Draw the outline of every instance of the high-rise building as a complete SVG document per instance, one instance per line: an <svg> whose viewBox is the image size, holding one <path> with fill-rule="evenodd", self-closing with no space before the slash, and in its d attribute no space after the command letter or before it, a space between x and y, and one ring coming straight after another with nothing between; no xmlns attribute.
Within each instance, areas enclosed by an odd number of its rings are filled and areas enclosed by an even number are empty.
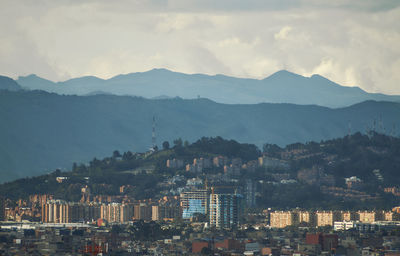
<svg viewBox="0 0 400 256"><path fill-rule="evenodd" d="M383 212L381 211L358 211L359 219L360 222L365 223L372 223L376 221L381 221L385 219L385 216Z"/></svg>
<svg viewBox="0 0 400 256"><path fill-rule="evenodd" d="M341 213L340 212L330 211L318 211L315 213L316 217L316 225L319 226L333 226L335 221L341 221L342 219Z"/></svg>
<svg viewBox="0 0 400 256"><path fill-rule="evenodd" d="M105 204L101 205L100 216L100 218L107 220L110 223L122 223L127 222L132 220L133 214L133 205L127 204L115 203L111 203L109 204Z"/></svg>
<svg viewBox="0 0 400 256"><path fill-rule="evenodd" d="M105 204L101 205L101 218L107 220L107 222L112 223L116 223L121 222L120 215L121 217L120 204L116 203L112 203L110 204Z"/></svg>
<svg viewBox="0 0 400 256"><path fill-rule="evenodd" d="M67 223L71 222L71 209L70 205L66 202L61 200L48 200L47 203L42 206L42 221L44 222L57 223Z"/></svg>
<svg viewBox="0 0 400 256"><path fill-rule="evenodd" d="M287 226L295 225L298 221L298 216L295 212L291 211L276 211L270 213L270 226L276 228L283 228Z"/></svg>
<svg viewBox="0 0 400 256"><path fill-rule="evenodd" d="M208 213L209 197L209 193L207 189L199 189L195 190L184 192L180 195L180 202L182 209L182 218L186 219L191 218L197 213L202 214L206 214Z"/></svg>
<svg viewBox="0 0 400 256"><path fill-rule="evenodd" d="M256 205L256 196L255 198L256 190L256 184L253 180L249 179L247 179L245 185L245 192L246 206L249 207L255 207Z"/></svg>
<svg viewBox="0 0 400 256"><path fill-rule="evenodd" d="M42 222L55 223L69 223L87 221L94 221L100 218L107 220L109 222L126 222L132 219L133 213L133 209L132 205L123 204L117 203L103 204L93 203L85 203L67 202L60 200L49 200L42 206Z"/></svg>
<svg viewBox="0 0 400 256"><path fill-rule="evenodd" d="M223 228L234 228L238 226L241 213L242 197L241 195L236 193L236 192L216 191L212 187L212 193L210 194L209 215L210 223L210 227Z"/></svg>
<svg viewBox="0 0 400 256"><path fill-rule="evenodd" d="M315 216L313 212L307 211L299 211L297 212L298 216L298 223L301 224L308 224L306 225L311 226L315 225Z"/></svg>
<svg viewBox="0 0 400 256"><path fill-rule="evenodd" d="M342 220L345 221L353 221L358 220L358 217L356 213L351 211L343 211L341 212L342 218Z"/></svg>
<svg viewBox="0 0 400 256"><path fill-rule="evenodd" d="M132 221L134 214L134 206L131 204L121 204L120 207L120 220L121 222L125 222Z"/></svg>
<svg viewBox="0 0 400 256"><path fill-rule="evenodd" d="M161 204L159 205L153 205L152 208L152 220L155 221L159 221L167 219L177 219L181 217L181 213L180 208L178 205L166 204Z"/></svg>
<svg viewBox="0 0 400 256"><path fill-rule="evenodd" d="M394 218L397 216L393 213L395 212L389 211L383 211L383 215L384 221L393 221L397 218Z"/></svg>
<svg viewBox="0 0 400 256"><path fill-rule="evenodd" d="M137 220L143 220L148 221L152 220L152 206L147 204L148 203L140 203L134 205L134 218Z"/></svg>

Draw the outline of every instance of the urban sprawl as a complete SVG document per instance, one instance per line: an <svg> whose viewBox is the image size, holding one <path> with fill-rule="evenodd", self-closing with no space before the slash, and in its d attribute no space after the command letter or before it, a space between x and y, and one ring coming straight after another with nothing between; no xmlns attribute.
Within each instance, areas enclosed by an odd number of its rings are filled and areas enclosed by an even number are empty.
<svg viewBox="0 0 400 256"><path fill-rule="evenodd" d="M289 168L286 161L265 156L244 164L240 158L232 159L220 156L212 158L195 158L190 165L179 159L168 159L164 167L175 169L181 168L192 173L200 173L212 166L222 168L222 173L187 179L181 175L176 175L157 185L166 188L164 194L156 198L137 200L126 195L132 187L128 184L120 187L120 195L93 195L88 185L79 187L82 196L79 202L69 202L55 198L50 194L31 195L25 200L21 199L13 203L7 198L1 198L1 207L0 254L5 255L188 255L196 254L211 255L400 255L400 207L389 210L314 210L298 208L289 210L265 209L253 211L257 206L257 182L250 179L245 181L243 186L235 186L235 177L243 169L250 170L262 166ZM363 184L356 176L345 178L347 189L341 189L330 186L332 178L315 170L304 170L298 173L298 179L289 179L282 174L279 182L284 184L297 182L302 179L312 180L312 176L316 171L325 184L325 193L346 193L361 200L368 200L371 196L355 192L357 187ZM69 177L61 176L55 178L59 184L68 181ZM385 192L395 194L399 192L397 188L385 188ZM185 184L180 187L172 186L178 183ZM90 182L90 178L86 177L86 182ZM379 176L379 170L374 172Z"/></svg>

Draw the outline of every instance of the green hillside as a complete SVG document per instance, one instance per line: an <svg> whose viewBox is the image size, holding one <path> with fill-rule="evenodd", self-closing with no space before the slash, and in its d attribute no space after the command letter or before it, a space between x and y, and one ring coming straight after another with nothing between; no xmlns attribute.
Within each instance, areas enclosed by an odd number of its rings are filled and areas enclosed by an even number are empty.
<svg viewBox="0 0 400 256"><path fill-rule="evenodd" d="M386 131L390 132L393 125L400 128L400 104L385 102L364 102L347 108L333 109L316 106L303 106L288 104L272 104L238 105L219 104L206 99L186 100L176 98L172 99L152 100L137 97L105 95L87 96L65 96L39 91L20 91L16 92L0 91L0 181L6 181L21 177L43 174L56 168L69 169L73 162L87 162L94 157L103 158L115 150L138 152L146 151L151 145L152 117L156 117L156 125L157 141L160 148L162 141L171 141L178 137L192 142L203 136L212 137L218 136L243 142L255 144L260 147L266 142L283 146L291 143L323 140L342 136L348 133L349 121L352 131L365 131L367 126L371 127L375 119L389 127Z"/></svg>
<svg viewBox="0 0 400 256"><path fill-rule="evenodd" d="M230 158L241 158L244 164L263 155L288 162L290 168L273 168L260 166L253 170L242 170L236 180L235 186L243 188L248 180L252 180L256 185L258 207L292 208L296 207L326 209L337 209L390 208L399 204L399 198L384 192L384 187L396 187L400 182L400 139L375 133L364 135L357 133L350 136L321 142L295 143L282 148L276 145L264 144L264 152L260 152L255 145L239 143L233 140L225 140L220 137L212 138L203 138L191 144L182 142L179 138L170 146L150 154L114 151L111 156L100 159L93 158L88 164L75 163L71 171L65 172L58 170L46 175L21 179L0 185L0 193L10 199L26 198L33 194L50 194L60 199L78 201L81 196L80 186L89 186L92 195L121 195L119 188L124 185L131 188L125 193L135 199L158 198L162 196L165 181L177 175L185 179L172 184L169 188L185 187L186 179L195 177L208 178L211 186L212 175L223 173L223 168L212 167L199 173L185 171L181 168L173 169L166 167L166 159L178 158L187 163L192 163L194 158L204 157L208 158L221 155ZM356 175L362 182L362 186L349 190L343 180ZM66 181L59 183L55 181L58 176L69 177ZM294 182L282 182L280 177ZM311 172L307 177L301 176L305 172ZM330 194L328 190L335 190L336 195ZM338 195L338 191L343 191L343 195ZM150 167L151 173L146 173Z"/></svg>

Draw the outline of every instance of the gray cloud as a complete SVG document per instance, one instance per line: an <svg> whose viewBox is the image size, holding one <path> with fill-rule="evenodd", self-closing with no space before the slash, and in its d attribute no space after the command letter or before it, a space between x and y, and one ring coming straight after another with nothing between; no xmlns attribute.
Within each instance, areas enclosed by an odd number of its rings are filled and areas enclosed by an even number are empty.
<svg viewBox="0 0 400 256"><path fill-rule="evenodd" d="M106 78L122 73L148 70L157 66L190 73L222 74L245 77L263 78L280 69L286 69L304 75L318 73L344 85L357 85L368 91L400 94L399 80L400 60L400 33L398 27L400 20L399 1L375 1L371 0L335 1L300 0L284 1L239 0L199 1L189 0L117 1L78 1L68 0L48 1L4 1L0 10L0 69L3 74L14 77L34 73L53 80L60 80L83 75L94 75Z"/></svg>

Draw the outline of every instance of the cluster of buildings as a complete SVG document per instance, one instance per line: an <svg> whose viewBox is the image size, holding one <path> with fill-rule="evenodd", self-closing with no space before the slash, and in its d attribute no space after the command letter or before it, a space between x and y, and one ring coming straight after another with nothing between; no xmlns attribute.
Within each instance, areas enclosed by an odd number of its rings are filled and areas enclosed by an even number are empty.
<svg viewBox="0 0 400 256"><path fill-rule="evenodd" d="M358 222L371 224L380 221L395 221L400 220L400 215L392 211L359 211L355 212L349 211L313 211L294 210L290 211L276 211L268 212L269 216L269 223L272 228L283 228L289 226L305 226L314 227L333 226L337 223L338 226L345 225L346 229L350 229L349 224ZM352 229L355 226L351 226Z"/></svg>
<svg viewBox="0 0 400 256"><path fill-rule="evenodd" d="M209 189L196 189L184 192L181 195L182 219L191 219L202 215L206 217L210 227L223 228L228 229L238 227L243 208L243 196L237 192L236 188L232 187L212 187Z"/></svg>
<svg viewBox="0 0 400 256"><path fill-rule="evenodd" d="M133 209L132 205L117 203L101 204L93 202L91 203L69 202L61 200L48 200L42 207L42 217L41 221L47 223L70 223L95 221L99 219L103 219L111 223L123 223L131 220L133 215Z"/></svg>
<svg viewBox="0 0 400 256"><path fill-rule="evenodd" d="M282 169L286 170L289 169L289 162L284 160L273 158L265 155L265 156L260 157L256 160L252 160L244 163L241 158L230 158L223 156L218 156L211 158L204 158L202 157L193 159L192 163L185 163L185 161L181 159L168 159L166 162L166 167L173 169L179 169L184 168L187 172L200 173L205 169L209 169L214 168L223 170L224 173L233 176L239 175L241 170L254 171L259 167L264 167L274 169Z"/></svg>
<svg viewBox="0 0 400 256"><path fill-rule="evenodd" d="M10 200L4 198L0 200L0 206L1 210L0 215L0 220L11 220L20 222L25 220L30 221L40 221L41 217L41 206L48 200L53 199L53 197L48 195L39 195L30 195L28 200L24 200L20 199L15 202L14 207L8 207L7 204L12 204Z"/></svg>
<svg viewBox="0 0 400 256"><path fill-rule="evenodd" d="M269 230L266 232L255 230L252 232L246 231L246 238L230 237L220 238L218 237L210 238L206 236L200 239L195 239L192 243L191 254L203 255L208 252L220 253L214 255L241 255L298 256L337 255L360 256L375 256L379 255L386 256L395 256L400 255L400 237L387 233L366 233L336 232L332 233L316 232L305 232L301 230Z"/></svg>
<svg viewBox="0 0 400 256"><path fill-rule="evenodd" d="M147 201L132 203L119 203L113 202L109 203L87 202L68 202L61 200L49 200L42 204L42 208L41 221L45 223L63 223L86 222L94 222L100 219L108 223L126 223L135 220L154 221L171 220L180 218L181 215L178 198L168 198L166 197L156 202Z"/></svg>
<svg viewBox="0 0 400 256"><path fill-rule="evenodd" d="M339 238L337 234L315 233L307 233L304 239L286 239L290 241L282 241L280 237L276 237L265 241L257 241L253 239L229 239L209 241L205 240L200 240L192 242L192 253L201 253L205 247L215 251L216 250L221 250L225 252L229 252L234 255L237 253L241 253L241 255L314 255L318 255L324 252L331 252L338 248L339 242ZM280 245L283 243L288 242L288 245Z"/></svg>
<svg viewBox="0 0 400 256"><path fill-rule="evenodd" d="M157 241L141 241L133 238L129 230L129 225L121 225L118 233L113 231L111 226L98 227L94 225L89 225L77 223L65 224L41 223L30 223L21 225L17 224L2 224L0 231L0 255L103 255L164 255L168 254L179 255L182 253L188 256L190 253L184 245L184 241L179 235L170 237Z"/></svg>
<svg viewBox="0 0 400 256"><path fill-rule="evenodd" d="M151 235L144 239L137 239L132 233L131 224L120 224L116 230L114 226L100 226L77 223L64 224L48 223L10 223L6 224L2 223L0 230L0 255L7 255L270 255L305 256L328 255L373 256L377 255L390 256L400 255L400 238L396 233L375 231L362 233L358 232L332 231L328 233L319 231L310 231L299 229L268 229L242 228L235 232L226 232L222 230L205 230L195 223L187 223L183 226L174 226L170 223L161 224L161 230L171 229L178 231L166 235L159 239L152 239Z"/></svg>
<svg viewBox="0 0 400 256"><path fill-rule="evenodd" d="M387 193L393 194L395 196L400 196L400 189L397 187L386 187L388 188L384 188L384 192Z"/></svg>
<svg viewBox="0 0 400 256"><path fill-rule="evenodd" d="M17 206L13 208L9 207L4 210L5 215L3 219L15 221L40 221L43 223L92 223L102 220L102 223L126 223L137 220L152 221L171 221L179 219L193 220L198 219L205 220L210 227L230 229L239 225L243 207L243 203L244 197L239 193L237 187L211 187L203 189L194 187L181 193L180 196L165 196L157 200L146 200L134 201L123 198L119 202L111 200L114 198L103 198L91 197L87 188L82 190L82 198L80 202L68 202L64 200L55 200L53 196L45 195L34 195L27 201L20 200ZM17 219L16 216L23 216Z"/></svg>

